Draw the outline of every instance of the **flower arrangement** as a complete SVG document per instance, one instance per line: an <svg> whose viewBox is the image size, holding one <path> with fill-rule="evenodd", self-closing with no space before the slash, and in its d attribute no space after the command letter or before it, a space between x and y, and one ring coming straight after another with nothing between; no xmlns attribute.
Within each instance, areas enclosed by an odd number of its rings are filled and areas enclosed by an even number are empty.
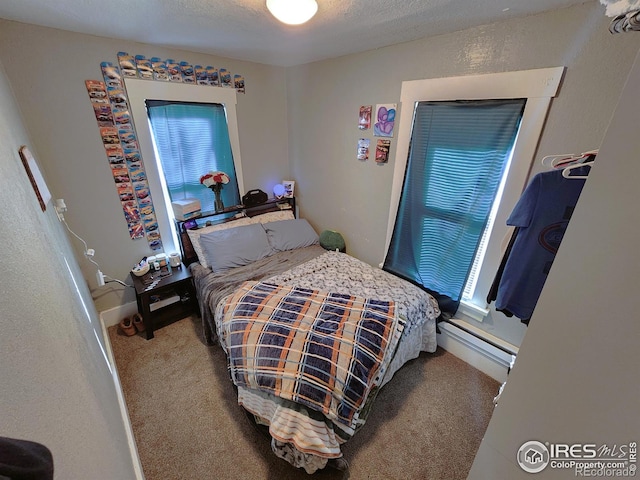
<svg viewBox="0 0 640 480"><path fill-rule="evenodd" d="M221 171L211 171L200 177L200 183L209 188L215 193L215 208L216 212L220 212L225 209L221 196L221 190L224 184L230 183L230 177L225 173Z"/></svg>
<svg viewBox="0 0 640 480"><path fill-rule="evenodd" d="M221 171L211 171L200 177L200 183L211 189L215 191L221 189L223 185L229 183L230 177L225 173Z"/></svg>

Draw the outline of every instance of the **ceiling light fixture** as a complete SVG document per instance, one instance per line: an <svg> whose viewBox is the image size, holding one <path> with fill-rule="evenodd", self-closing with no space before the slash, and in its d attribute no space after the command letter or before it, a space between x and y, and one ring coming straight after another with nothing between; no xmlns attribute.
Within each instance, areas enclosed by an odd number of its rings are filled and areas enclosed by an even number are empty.
<svg viewBox="0 0 640 480"><path fill-rule="evenodd" d="M284 23L291 25L299 25L304 23L311 19L316 14L318 7L316 0L266 0L267 7L275 18Z"/></svg>

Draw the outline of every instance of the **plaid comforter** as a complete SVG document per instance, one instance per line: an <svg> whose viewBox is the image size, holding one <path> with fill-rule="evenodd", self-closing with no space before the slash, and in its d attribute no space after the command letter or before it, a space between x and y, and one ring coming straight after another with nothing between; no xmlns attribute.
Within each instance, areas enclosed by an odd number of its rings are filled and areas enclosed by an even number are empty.
<svg viewBox="0 0 640 480"><path fill-rule="evenodd" d="M260 282L246 282L228 300L224 308L223 333L222 345L226 345L231 376L236 385L261 391L295 402L322 413L330 420L349 430L353 430L365 421L360 416L368 396L374 386L379 384L394 353L405 323L397 315L394 302L366 299L344 294L330 293L289 286L281 286Z"/></svg>

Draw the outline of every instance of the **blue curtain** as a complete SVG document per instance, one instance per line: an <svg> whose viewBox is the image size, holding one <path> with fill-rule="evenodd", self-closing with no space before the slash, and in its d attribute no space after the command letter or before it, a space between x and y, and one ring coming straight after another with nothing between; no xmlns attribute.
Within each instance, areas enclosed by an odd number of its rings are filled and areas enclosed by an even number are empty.
<svg viewBox="0 0 640 480"><path fill-rule="evenodd" d="M409 153L396 221L391 242L384 264L384 269L410 281L428 291L436 297L443 312L454 314L457 308L498 189L515 141L526 99L506 100L439 102L421 102L416 105Z"/></svg>
<svg viewBox="0 0 640 480"><path fill-rule="evenodd" d="M224 171L230 178L230 182L222 187L222 199L225 206L233 206L241 203L224 106L219 104L209 104L147 100L146 105L156 146L170 197L172 201L188 198L196 198L200 200L203 211L214 211L214 192L199 183L200 177L209 171Z"/></svg>

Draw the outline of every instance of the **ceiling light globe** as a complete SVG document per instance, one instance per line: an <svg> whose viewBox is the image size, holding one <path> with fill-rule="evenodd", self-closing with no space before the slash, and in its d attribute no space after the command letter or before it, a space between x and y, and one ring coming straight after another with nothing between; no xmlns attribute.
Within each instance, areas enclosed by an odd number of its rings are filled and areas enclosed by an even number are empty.
<svg viewBox="0 0 640 480"><path fill-rule="evenodd" d="M266 0L267 9L280 21L286 24L293 25L299 25L305 23L315 15L318 9L318 6L316 0Z"/></svg>

